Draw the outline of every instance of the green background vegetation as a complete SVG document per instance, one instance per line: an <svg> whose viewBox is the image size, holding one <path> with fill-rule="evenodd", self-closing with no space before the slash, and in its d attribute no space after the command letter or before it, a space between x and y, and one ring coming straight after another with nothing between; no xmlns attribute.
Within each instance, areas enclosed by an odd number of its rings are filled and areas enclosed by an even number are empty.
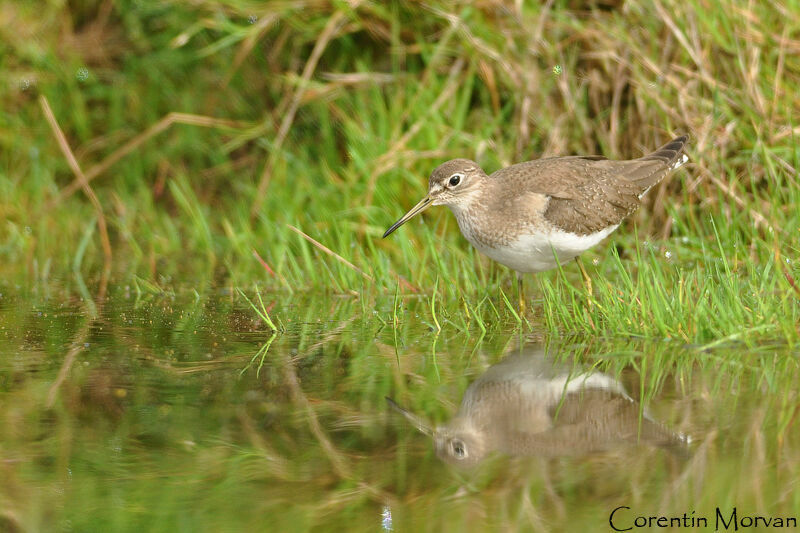
<svg viewBox="0 0 800 533"><path fill-rule="evenodd" d="M72 286L78 271L95 287L105 259L97 211L82 190L44 115L39 95L45 97L97 199L109 229L112 286L141 280L165 290L177 285L259 287L283 293L318 291L374 297L439 292L448 313L485 316L487 299L509 319L501 290L514 302L511 272L472 251L445 208L435 209L387 240L379 239L384 229L424 194L427 174L442 160L459 156L475 158L489 171L517 161L553 154L600 153L612 158L635 158L679 132L691 133L690 164L648 196L648 205L583 261L595 281L593 296L586 295L574 264L528 281L530 295L546 297L534 310L552 331L660 335L705 342L745 331L796 341L798 316L796 278L800 229L797 145L800 83L798 4L724 2L523 3L522 7L492 1L475 4L380 2L140 2L6 3L2 13L3 122L0 126L0 255L4 277L42 284L55 279ZM320 250L288 226L294 226L355 265L364 275ZM255 249L270 267L271 275L253 255Z"/></svg>

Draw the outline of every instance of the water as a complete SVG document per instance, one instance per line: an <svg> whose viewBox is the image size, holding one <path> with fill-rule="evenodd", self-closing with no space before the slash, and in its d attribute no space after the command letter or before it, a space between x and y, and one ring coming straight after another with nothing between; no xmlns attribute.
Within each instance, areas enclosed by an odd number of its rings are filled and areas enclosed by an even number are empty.
<svg viewBox="0 0 800 533"><path fill-rule="evenodd" d="M692 520L696 530L713 531L720 515L728 522L734 509L741 528L754 516L786 519L800 516L797 374L797 353L784 346L723 345L709 351L655 339L555 339L523 333L511 326L496 325L484 336L445 324L440 335L431 330L424 301L409 300L396 329L391 322L391 299L367 306L355 298L326 297L315 300L264 295L271 314L286 330L274 336L241 299L224 290L205 297L192 292L137 297L129 290L115 289L94 320L82 301L55 293L44 295L4 287L0 309L0 530L23 531L445 531L469 530L608 531L611 512L620 530L658 518ZM529 372L540 381L518 379L527 390L541 390L541 379L568 376L559 386L580 393L553 409L525 408L542 419L521 431L549 438L550 448L512 446L514 434L465 467L435 451L433 441L383 399L389 395L430 427L450 427L472 408L458 407L481 387ZM503 411L524 403L513 396L480 426L486 439L522 425L520 417L503 417ZM590 374L592 382L605 384L602 391L575 386ZM609 398L617 403L610 416L602 407ZM641 437L653 423L658 438ZM601 446L591 437L604 431Z"/></svg>

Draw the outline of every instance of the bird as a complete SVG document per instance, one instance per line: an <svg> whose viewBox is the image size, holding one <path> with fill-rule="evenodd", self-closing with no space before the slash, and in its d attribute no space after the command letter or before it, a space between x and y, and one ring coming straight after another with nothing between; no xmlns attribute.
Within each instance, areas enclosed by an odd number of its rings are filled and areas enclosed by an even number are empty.
<svg viewBox="0 0 800 533"><path fill-rule="evenodd" d="M675 138L655 151L637 159L627 160L609 160L601 156L569 156L551 157L519 163L498 170L489 175L474 161L467 159L452 159L438 166L429 177L427 195L383 233L384 239L411 219L433 205L447 205L454 214L462 234L479 252L515 271L520 284L519 273L539 272L553 269L596 245L617 229L621 222L638 208L645 193L665 177L688 161L688 157L683 153L688 141L687 134Z"/></svg>
<svg viewBox="0 0 800 533"><path fill-rule="evenodd" d="M549 457L586 455L635 444L646 444L663 448L680 457L687 457L690 438L674 431L642 412L638 403L631 399L620 382L607 374L568 365L562 360L558 363L541 348L528 346L515 351L488 369L467 388L457 412L448 423L435 427L386 396L389 406L399 412L419 430L433 439L437 456L445 462L461 467L473 467L495 452L516 456L536 456Z"/></svg>

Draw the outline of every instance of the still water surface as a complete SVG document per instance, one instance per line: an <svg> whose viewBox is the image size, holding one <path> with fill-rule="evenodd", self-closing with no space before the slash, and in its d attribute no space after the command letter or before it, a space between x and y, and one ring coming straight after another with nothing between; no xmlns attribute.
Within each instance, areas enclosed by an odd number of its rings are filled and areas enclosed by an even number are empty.
<svg viewBox="0 0 800 533"><path fill-rule="evenodd" d="M193 293L139 298L122 289L114 291L95 320L79 299L4 289L0 305L0 530L21 531L484 531L611 531L609 515L621 530L665 517L675 529L712 531L735 512L740 528L755 516L786 521L800 516L800 432L797 428L797 353L784 346L720 345L707 350L658 339L557 339L523 332L512 324L493 324L486 335L446 325L438 335L429 326L424 302L408 300L396 325L392 319L392 301L365 306L356 299L331 297L308 300L283 296L264 302L285 330L274 336L242 299L223 291L206 298Z"/></svg>

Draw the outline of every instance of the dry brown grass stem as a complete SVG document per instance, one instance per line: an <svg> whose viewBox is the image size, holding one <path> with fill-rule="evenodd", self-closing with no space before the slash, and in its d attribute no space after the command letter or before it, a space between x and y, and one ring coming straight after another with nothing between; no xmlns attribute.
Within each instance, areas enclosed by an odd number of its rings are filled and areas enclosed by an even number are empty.
<svg viewBox="0 0 800 533"><path fill-rule="evenodd" d="M422 159L429 159L442 158L446 156L447 152L441 149L433 150L397 150L387 153L376 162L376 166L373 171L379 176L387 172L402 162L408 163Z"/></svg>
<svg viewBox="0 0 800 533"><path fill-rule="evenodd" d="M349 72L345 73L327 72L321 73L321 78L339 85L343 86L374 85L391 83L397 81L401 76L392 73L370 72Z"/></svg>
<svg viewBox="0 0 800 533"><path fill-rule="evenodd" d="M611 154L615 156L619 154L620 146L620 141L621 119L622 114L621 109L622 96L623 92L630 82L629 74L630 70L630 65L627 58L618 62L616 74L613 85L613 89L610 115L609 120L609 141Z"/></svg>
<svg viewBox="0 0 800 533"><path fill-rule="evenodd" d="M287 288L290 293L294 291L291 285L282 274L278 271L273 270L269 265L260 255L254 247L252 253L261 266L271 275L279 279L282 285Z"/></svg>
<svg viewBox="0 0 800 533"><path fill-rule="evenodd" d="M662 6L660 2L655 2L654 5L660 17L664 22L677 40L689 55L692 60L695 64L704 78L713 79L706 68L706 63L703 59L701 51L690 43L686 35L675 22L668 11Z"/></svg>
<svg viewBox="0 0 800 533"><path fill-rule="evenodd" d="M286 382L290 390L293 401L301 406L306 412L310 429L322 447L334 470L339 477L345 479L352 479L353 475L346 463L329 439L322 428L317 415L301 388L293 364L288 360L284 367L284 371Z"/></svg>
<svg viewBox="0 0 800 533"><path fill-rule="evenodd" d="M797 283L794 277L786 265L781 259L781 255L779 246L776 240L774 247L774 257L775 263L780 265L785 278L787 282L794 291L799 299L800 297L800 287Z"/></svg>
<svg viewBox="0 0 800 533"><path fill-rule="evenodd" d="M250 440L252 446L259 451L260 459L267 465L267 469L271 478L275 478L284 481L298 481L293 474L290 461L284 456L278 453L262 436L252 419L244 408L240 408L236 410L236 416L241 426L244 433Z"/></svg>
<svg viewBox="0 0 800 533"><path fill-rule="evenodd" d="M734 201L739 208L747 211L756 226L763 227L778 233L785 233L782 228L772 223L763 215L754 209L747 208L747 204L736 192L731 185L724 182L715 176L709 171L703 167L697 166L696 168L706 177L712 181L715 185Z"/></svg>
<svg viewBox="0 0 800 533"><path fill-rule="evenodd" d="M276 11L267 15L257 21L255 25L255 31L250 32L243 41L234 58L222 84L223 88L228 86L233 76L256 45L271 26L278 20L279 16Z"/></svg>
<svg viewBox="0 0 800 533"><path fill-rule="evenodd" d="M287 359L284 365L285 381L289 388L293 402L305 410L310 430L319 443L331 464L336 475L343 479L355 481L359 487L377 501L385 502L393 500L392 496L384 491L356 477L341 454L333 444L323 428L315 411L301 387L295 369L295 363L291 360Z"/></svg>
<svg viewBox="0 0 800 533"><path fill-rule="evenodd" d="M781 88L781 82L783 81L785 66L785 61L788 38L788 26L784 26L780 39L779 52L773 86L773 97L770 108L769 132L775 131L776 121L779 111L779 97L783 96Z"/></svg>
<svg viewBox="0 0 800 533"><path fill-rule="evenodd" d="M492 60L495 65L501 68L516 87L518 88L522 87L523 80L519 70L512 65L501 52L493 48L480 38L474 35L469 26L463 19L456 14L447 12L434 6L426 5L425 7L437 15L447 20L452 28L458 31L462 38L468 42L478 53ZM464 57L460 55L459 60Z"/></svg>
<svg viewBox="0 0 800 533"><path fill-rule="evenodd" d="M415 137L426 123L428 114L436 113L443 104L451 99L455 91L459 86L457 76L462 71L465 64L465 60L459 56L450 68L445 88L430 107L426 115L417 120L392 146L388 151L379 158L377 166L379 167L381 160L392 156L392 153L404 149L410 140Z"/></svg>
<svg viewBox="0 0 800 533"><path fill-rule="evenodd" d="M497 86L497 83L493 68L484 60L479 60L478 67L479 73L490 95L491 103L493 112L496 114L500 112L500 98Z"/></svg>
<svg viewBox="0 0 800 533"><path fill-rule="evenodd" d="M779 130L780 132L775 134L772 138L773 142L782 140L786 137L791 137L796 136L800 137L800 126L792 128L786 127Z"/></svg>
<svg viewBox="0 0 800 533"><path fill-rule="evenodd" d="M86 183L90 182L103 173L120 160L136 149L152 137L164 131L174 124L181 124L212 128L216 127L236 129L246 127L242 122L199 115L175 112L170 112L160 120L116 150L95 166L85 173ZM73 182L63 189L57 198L48 203L45 209L49 210L73 194L76 190L82 186L80 179L76 178Z"/></svg>
<svg viewBox="0 0 800 533"><path fill-rule="evenodd" d="M658 508L660 512L667 513L669 509L674 508L675 502L682 495L694 489L697 493L702 490L708 469L709 456L718 440L719 435L718 430L714 429L706 434L696 446L688 463L682 469L680 474L663 492ZM695 488L690 485L691 481L696 483Z"/></svg>
<svg viewBox="0 0 800 533"><path fill-rule="evenodd" d="M327 254L333 257L358 273L366 279L370 281L374 281L374 278L350 262L334 252L329 248L322 244L291 224L287 224L288 228L313 244L313 245Z"/></svg>
<svg viewBox="0 0 800 533"><path fill-rule="evenodd" d="M332 15L318 38L312 51L304 67L301 77L301 82L294 93L288 109L285 113L263 171L260 178L256 194L252 204L250 213L251 219L255 217L263 203L274 165L279 156L284 142L293 123L309 81L315 70L321 56L331 40L341 28L345 21L345 11L339 10Z"/></svg>
<svg viewBox="0 0 800 533"><path fill-rule="evenodd" d="M59 146L76 178L78 186L82 188L94 208L99 228L104 257L104 266L103 273L98 291L97 299L100 304L105 298L108 279L110 275L112 263L112 250L108 233L106 219L100 202L90 185L87 177L82 171L59 125L45 96L41 94L39 101L45 115L57 139Z"/></svg>
<svg viewBox="0 0 800 533"><path fill-rule="evenodd" d="M78 354L84 347L84 343L95 320L91 317L78 332L73 339L72 346L67 353L63 361L56 378L49 388L45 404L46 409L51 409L55 403L57 394L61 386L66 379L72 366ZM102 301L98 301L98 314L99 314Z"/></svg>
<svg viewBox="0 0 800 533"><path fill-rule="evenodd" d="M387 171L395 166L399 153L404 150L409 141L420 131L427 121L427 115L418 119L388 150L377 159L370 174L364 201L364 205L372 205L376 184L379 177ZM464 68L465 62L460 56L451 66L445 88L436 99L429 109L428 114L437 113L440 107L446 102L450 100L458 87L458 76ZM362 217L361 224L362 228L366 221L366 217Z"/></svg>

